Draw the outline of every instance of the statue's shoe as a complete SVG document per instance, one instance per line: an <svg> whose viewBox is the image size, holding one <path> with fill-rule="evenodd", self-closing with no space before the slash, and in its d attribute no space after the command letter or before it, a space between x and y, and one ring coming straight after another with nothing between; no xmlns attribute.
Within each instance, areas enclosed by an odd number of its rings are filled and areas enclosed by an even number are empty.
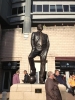
<svg viewBox="0 0 75 100"><path fill-rule="evenodd" d="M40 84L45 84L45 81L44 83L43 78L40 78Z"/></svg>
<svg viewBox="0 0 75 100"><path fill-rule="evenodd" d="M29 75L31 76L35 76L36 75L36 71L32 71Z"/></svg>
<svg viewBox="0 0 75 100"><path fill-rule="evenodd" d="M44 81L40 81L40 84L45 84L45 82Z"/></svg>

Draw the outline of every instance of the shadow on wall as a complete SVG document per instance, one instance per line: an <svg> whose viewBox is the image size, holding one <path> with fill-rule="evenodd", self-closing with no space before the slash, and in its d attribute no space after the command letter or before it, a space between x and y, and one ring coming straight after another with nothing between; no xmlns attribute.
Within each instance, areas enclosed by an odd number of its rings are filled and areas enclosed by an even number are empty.
<svg viewBox="0 0 75 100"><path fill-rule="evenodd" d="M16 29L5 29L7 30L2 30L1 39L1 57L0 55L1 62L12 61L13 61L14 45L15 36L16 30ZM3 69L3 67L1 63L0 74L1 77L0 82L0 87L1 85L0 90L3 91L4 90L3 86L4 87L3 83L4 85L4 80L6 80L4 75L6 75L7 77L6 72L7 71L9 72L7 74L11 75L10 74L11 70L7 69ZM7 65L6 67L8 67ZM8 77L9 77L10 76L8 76ZM6 84L7 84L7 83L6 82Z"/></svg>
<svg viewBox="0 0 75 100"><path fill-rule="evenodd" d="M8 29L6 30L2 30L1 39L1 61L12 61L13 54L14 46L14 40L15 36L14 38L15 30L14 29L10 30ZM3 89L4 85L3 87L4 82L3 81L7 79L4 78L5 72L7 70L3 70L2 65L1 67L1 73L2 71L1 76L2 76L1 83L1 91L3 91L4 87ZM6 65L6 67L7 67L7 66ZM8 73L7 72L7 74L8 74ZM7 84L7 83L6 82L6 84Z"/></svg>
<svg viewBox="0 0 75 100"><path fill-rule="evenodd" d="M13 57L20 57L20 52L18 55L18 51L19 52L21 48L21 44L20 39L22 34L20 33L22 33L22 29L21 28L18 28L14 29L10 29L2 30L1 41L1 61L11 61Z"/></svg>
<svg viewBox="0 0 75 100"><path fill-rule="evenodd" d="M1 41L1 59L2 61L6 60L4 61L8 60L5 58L12 58L13 56L13 50L14 42L14 38L15 30L14 29L10 30L6 29L8 30L2 30Z"/></svg>

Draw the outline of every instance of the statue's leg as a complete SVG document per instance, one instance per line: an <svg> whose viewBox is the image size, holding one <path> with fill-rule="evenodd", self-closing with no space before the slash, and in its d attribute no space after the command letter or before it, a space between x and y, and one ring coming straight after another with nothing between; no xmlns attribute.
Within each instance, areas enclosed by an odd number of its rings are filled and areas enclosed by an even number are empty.
<svg viewBox="0 0 75 100"><path fill-rule="evenodd" d="M43 51L42 55L40 55L41 64L40 73L40 83L44 83L44 80L45 70L46 58L46 54L45 56Z"/></svg>
<svg viewBox="0 0 75 100"><path fill-rule="evenodd" d="M34 58L39 54L35 51L34 51L32 52L31 52L28 58L30 66L30 68L32 72L31 71L30 75L33 76L36 74L36 70L34 62Z"/></svg>

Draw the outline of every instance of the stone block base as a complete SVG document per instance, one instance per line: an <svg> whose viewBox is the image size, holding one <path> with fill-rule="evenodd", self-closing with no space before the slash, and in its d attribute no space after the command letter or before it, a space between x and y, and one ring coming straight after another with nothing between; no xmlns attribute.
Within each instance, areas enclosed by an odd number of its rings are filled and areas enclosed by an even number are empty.
<svg viewBox="0 0 75 100"><path fill-rule="evenodd" d="M46 100L45 87L45 85L43 84L16 84L12 86L11 85L10 91L9 100ZM66 89L63 85L59 85L59 86L62 96L63 99L61 100L66 100Z"/></svg>

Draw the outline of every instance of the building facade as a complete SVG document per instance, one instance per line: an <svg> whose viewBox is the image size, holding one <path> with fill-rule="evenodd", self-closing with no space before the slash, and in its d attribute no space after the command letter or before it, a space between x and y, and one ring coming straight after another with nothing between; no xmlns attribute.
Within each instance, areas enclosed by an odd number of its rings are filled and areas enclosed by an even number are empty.
<svg viewBox="0 0 75 100"><path fill-rule="evenodd" d="M23 74L23 70L27 70L29 74L30 70L30 68L28 60L28 56L31 50L31 43L30 45L31 34L32 32L37 30L36 28L37 24L41 23L42 24L44 25L44 29L43 32L49 35L50 46L49 51L47 56L46 71L48 71L50 70L54 72L55 69L59 69L61 74L62 73L65 74L68 70L69 75L74 73L75 71L75 28L75 1L73 0L59 0L35 0L5 0L7 1L1 0L0 3L0 26L1 24L0 33L0 76L0 90L3 91L9 91L10 87L12 84L12 77L16 70L16 69L20 68L20 81L22 84L22 79L24 78ZM35 65L37 70L37 74L40 70L40 61L39 57L36 57L35 60Z"/></svg>

